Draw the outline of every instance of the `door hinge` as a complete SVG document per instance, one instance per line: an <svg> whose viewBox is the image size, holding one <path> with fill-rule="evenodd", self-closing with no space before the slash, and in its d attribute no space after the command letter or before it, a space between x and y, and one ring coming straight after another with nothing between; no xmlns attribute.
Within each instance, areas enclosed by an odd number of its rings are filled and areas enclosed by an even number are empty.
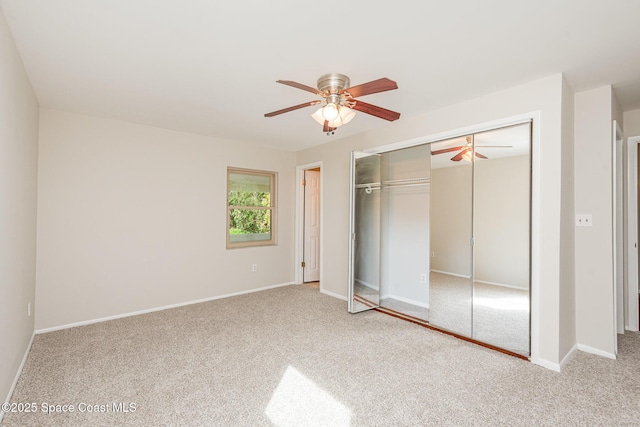
<svg viewBox="0 0 640 427"><path fill-rule="evenodd" d="M474 237L473 239L472 237L470 240L470 246L473 247L474 247L475 241Z"/></svg>
<svg viewBox="0 0 640 427"><path fill-rule="evenodd" d="M306 186L306 181L304 178L301 183L303 185L301 186Z"/></svg>
<svg viewBox="0 0 640 427"><path fill-rule="evenodd" d="M305 264L306 265L304 261L301 263L301 267L304 268L305 268Z"/></svg>

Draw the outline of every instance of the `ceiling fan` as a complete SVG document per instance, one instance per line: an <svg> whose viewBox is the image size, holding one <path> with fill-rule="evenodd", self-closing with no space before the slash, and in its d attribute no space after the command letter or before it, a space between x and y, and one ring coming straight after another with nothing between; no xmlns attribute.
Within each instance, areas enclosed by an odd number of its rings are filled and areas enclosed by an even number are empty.
<svg viewBox="0 0 640 427"><path fill-rule="evenodd" d="M467 143L465 145L453 147L437 150L431 152L432 155L436 155L445 153L449 152L460 151L449 160L456 161L465 160L471 162L473 159L473 153L477 157L481 159L488 159L488 157L477 152L474 153L472 137L467 135L466 139ZM482 146L477 146L480 148L511 148L511 145L484 145Z"/></svg>
<svg viewBox="0 0 640 427"><path fill-rule="evenodd" d="M271 117L310 106L320 105L320 108L311 116L318 122L323 125L323 131L330 135L340 126L349 122L355 115L355 110L390 121L396 120L400 117L399 113L358 100L354 98L399 88L395 82L387 78L383 78L355 86L350 86L350 80L347 76L335 73L322 75L317 82L317 89L297 82L286 80L280 80L276 82L310 92L320 97L321 99L308 102L272 112L265 114L264 117Z"/></svg>

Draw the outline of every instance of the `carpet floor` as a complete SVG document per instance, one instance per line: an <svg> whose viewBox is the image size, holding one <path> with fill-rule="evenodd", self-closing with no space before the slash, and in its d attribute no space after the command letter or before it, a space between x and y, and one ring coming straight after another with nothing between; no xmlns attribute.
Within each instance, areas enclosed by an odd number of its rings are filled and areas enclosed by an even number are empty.
<svg viewBox="0 0 640 427"><path fill-rule="evenodd" d="M346 302L329 297L308 286L289 286L276 289L37 335L11 400L15 403L36 403L37 413L6 412L1 426L321 426L431 426L453 425L558 426L614 426L640 424L640 333L629 333L619 337L619 357L615 361L579 351L559 374L515 358L373 311L353 315L346 312ZM51 405L73 405L75 412L61 412L43 413Z"/></svg>

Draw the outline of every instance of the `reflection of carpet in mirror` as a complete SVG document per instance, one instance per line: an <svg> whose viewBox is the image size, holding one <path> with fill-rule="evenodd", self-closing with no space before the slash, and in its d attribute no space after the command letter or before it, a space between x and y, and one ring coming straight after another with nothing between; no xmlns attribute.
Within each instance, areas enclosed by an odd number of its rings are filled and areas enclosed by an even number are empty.
<svg viewBox="0 0 640 427"><path fill-rule="evenodd" d="M366 285L358 279L354 279L354 296L353 307L356 312L369 309L378 305L379 303L379 290L371 285Z"/></svg>
<svg viewBox="0 0 640 427"><path fill-rule="evenodd" d="M428 321L429 319L429 310L428 308L415 305L402 301L397 300L392 298L385 298L380 300L380 306L386 308L420 319Z"/></svg>
<svg viewBox="0 0 640 427"><path fill-rule="evenodd" d="M529 291L500 286L490 285L476 282L474 291L473 330L473 339L523 354L529 354ZM429 322L433 325L467 336L471 335L471 300L472 292L468 279L440 273L430 272L430 317Z"/></svg>
<svg viewBox="0 0 640 427"><path fill-rule="evenodd" d="M380 306L397 312L428 321L432 325L489 344L521 354L529 354L529 298L528 291L476 282L475 287L473 318L473 337L471 328L472 318L471 302L472 292L469 279L441 273L430 272L429 309L390 298L380 299ZM378 290L355 282L355 293L365 300L377 304Z"/></svg>
<svg viewBox="0 0 640 427"><path fill-rule="evenodd" d="M374 301L373 300L377 301L378 299L379 292L378 288L375 288L370 285L365 285L357 279L354 282L354 293L368 300Z"/></svg>

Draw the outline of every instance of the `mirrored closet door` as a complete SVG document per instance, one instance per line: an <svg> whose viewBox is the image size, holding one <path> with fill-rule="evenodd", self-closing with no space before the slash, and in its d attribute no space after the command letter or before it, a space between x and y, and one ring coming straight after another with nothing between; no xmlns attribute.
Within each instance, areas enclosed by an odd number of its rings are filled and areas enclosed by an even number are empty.
<svg viewBox="0 0 640 427"><path fill-rule="evenodd" d="M380 235L380 183L381 155L357 152L353 152L351 160L351 185L350 252L349 312L355 313L378 307L380 298L380 252L381 248Z"/></svg>
<svg viewBox="0 0 640 427"><path fill-rule="evenodd" d="M429 252L430 228L429 224L430 196L430 157L429 148L426 144L385 153L381 155L381 175L382 179L381 192L381 273L380 306L425 321L429 320Z"/></svg>
<svg viewBox="0 0 640 427"><path fill-rule="evenodd" d="M530 184L531 169L530 148L530 124L521 125L474 134L474 147L476 158L474 165L473 230L474 239L473 258L473 338L521 354L529 354L530 294Z"/></svg>
<svg viewBox="0 0 640 427"><path fill-rule="evenodd" d="M519 354L528 355L530 351L530 231L531 122L382 153L354 153L352 161L351 210L351 258L349 312L355 312L373 308L391 313Z"/></svg>
<svg viewBox="0 0 640 427"><path fill-rule="evenodd" d="M468 136L430 144L432 160L431 229L430 249L431 253L431 265L429 281L431 297L430 303L431 313L430 321L433 325L467 337L472 337L472 247L473 169L472 152L473 136Z"/></svg>

